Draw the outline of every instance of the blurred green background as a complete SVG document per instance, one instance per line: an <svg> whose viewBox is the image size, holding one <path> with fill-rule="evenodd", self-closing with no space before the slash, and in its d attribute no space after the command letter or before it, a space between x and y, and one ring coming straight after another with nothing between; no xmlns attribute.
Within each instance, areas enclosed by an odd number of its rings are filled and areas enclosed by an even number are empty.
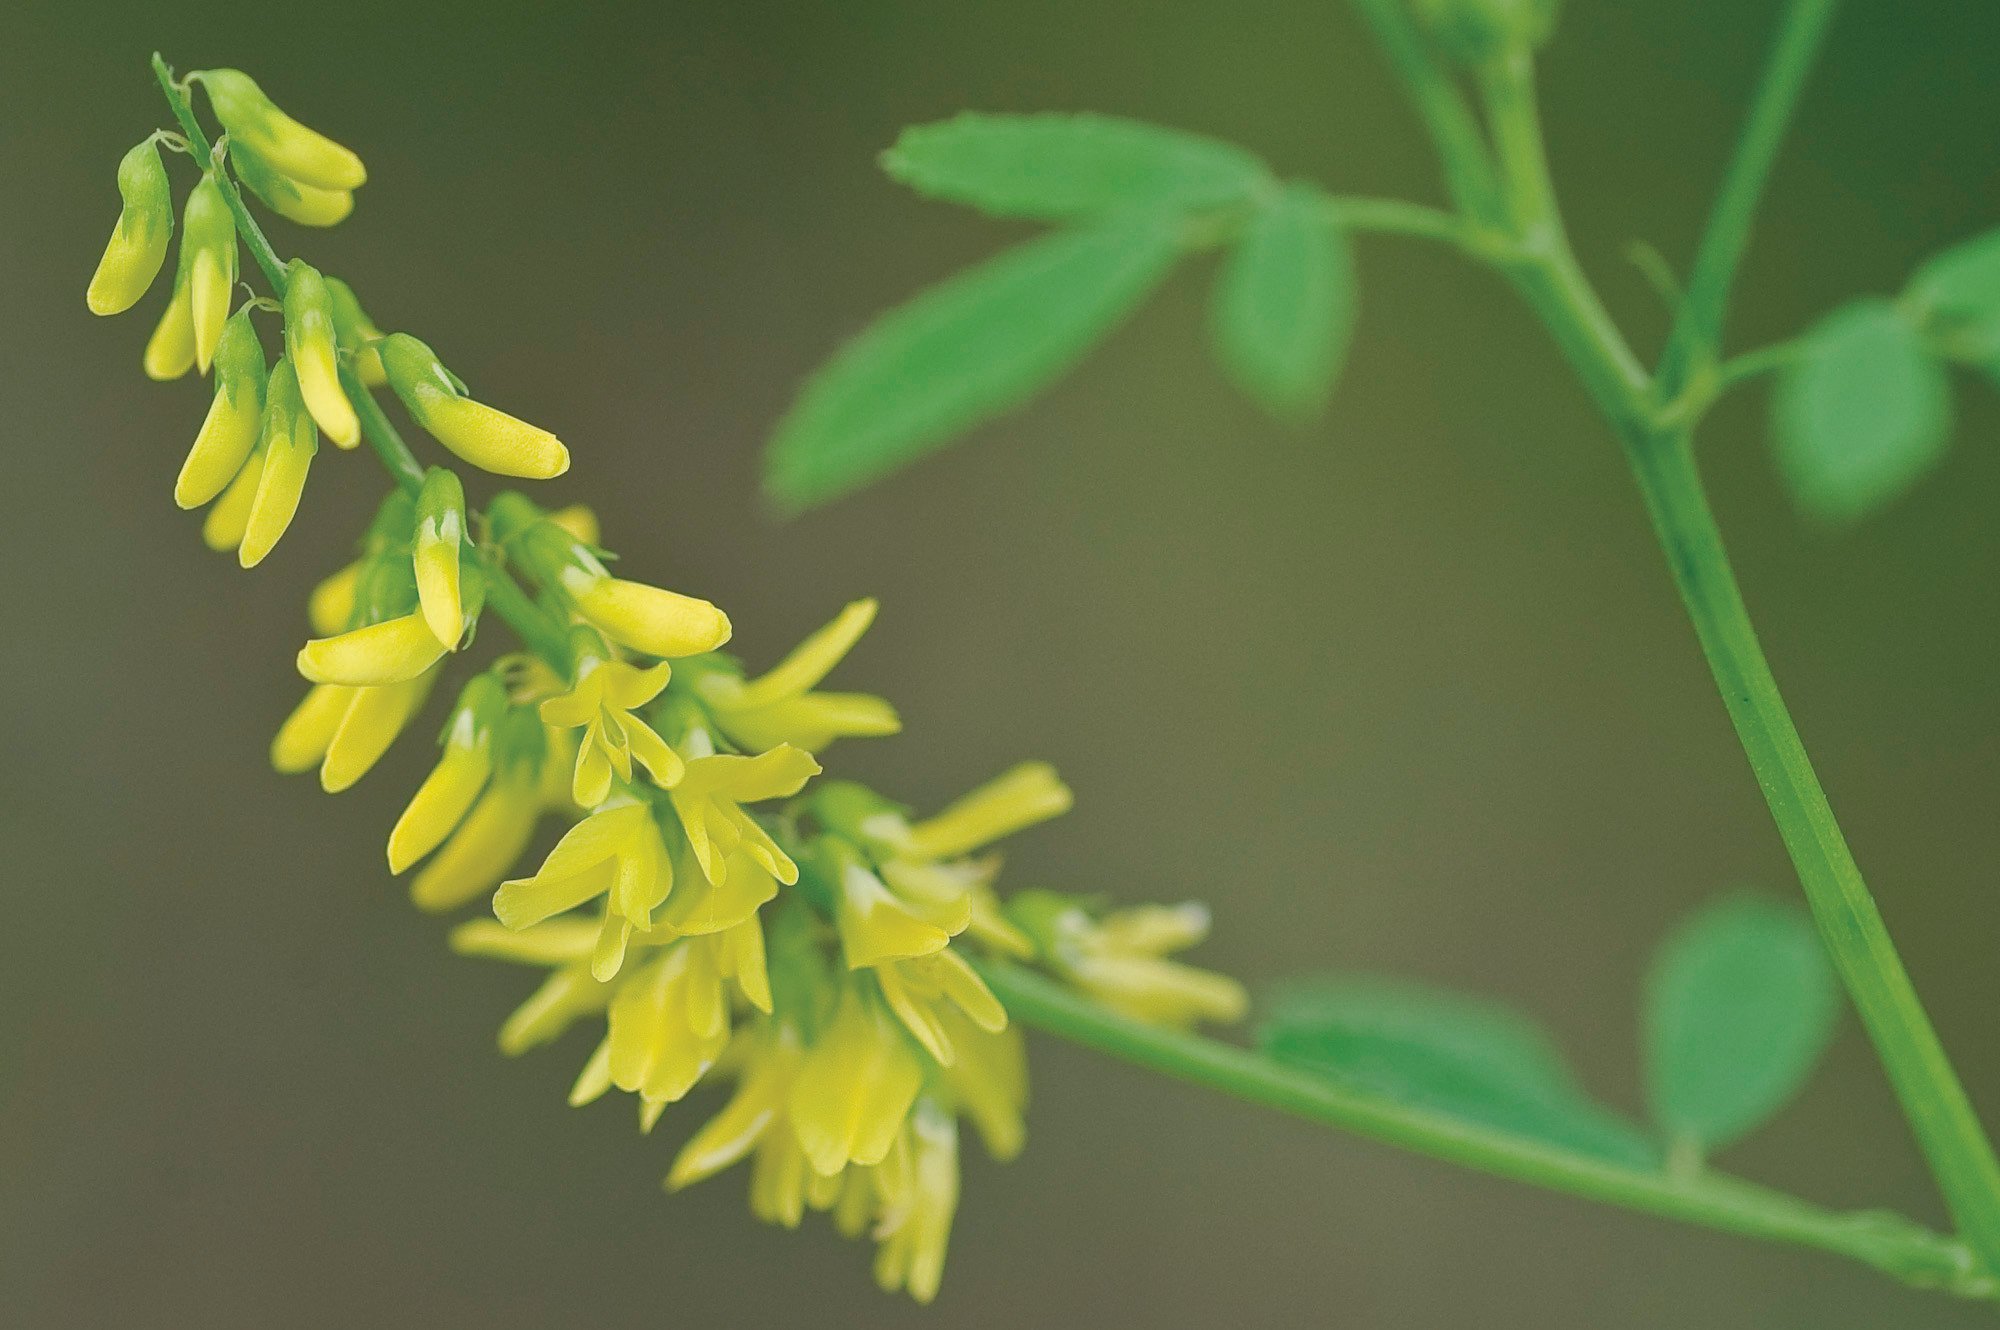
<svg viewBox="0 0 2000 1330"><path fill-rule="evenodd" d="M340 560L382 481L369 457L324 452L293 534L254 575L206 552L168 492L207 390L144 382L138 356L160 295L125 320L91 320L81 293L114 216L117 155L164 116L144 58L250 69L286 108L359 149L372 173L353 220L329 235L278 226L278 243L350 278L381 322L420 331L481 394L561 432L578 462L554 492L594 504L631 569L727 605L748 658L765 662L855 594L879 594L884 616L840 679L896 699L907 734L834 750L838 766L929 806L1026 755L1055 760L1079 792L1077 813L1013 847L1008 878L1137 898L1208 898L1219 919L1206 959L1257 984L1322 966L1393 972L1502 996L1550 1020L1598 1092L1636 1109L1636 979L1669 922L1724 885L1795 889L1607 436L1549 348L1493 278L1408 241L1364 245L1364 330L1329 421L1301 434L1272 428L1220 384L1203 351L1205 271L1188 272L1052 398L858 499L780 526L756 498L758 446L801 376L878 309L1022 233L910 198L871 165L900 126L964 109L1100 109L1220 134L1337 188L1435 198L1428 153L1344 6L1295 0L515 6L15 4L0 83L0 380L5 386L6 702L0 816L10 873L0 966L0 1322L19 1326L692 1325L1973 1326L1986 1316L1818 1256L1764 1248L1449 1170L1038 1041L1029 1152L1008 1168L971 1162L943 1297L928 1313L872 1290L864 1248L751 1221L741 1171L669 1200L657 1182L697 1104L641 1139L627 1103L563 1106L585 1039L512 1063L491 1045L527 974L452 957L382 868L382 836L430 755L418 738L340 799L267 771L267 736L294 701L305 589ZM1773 485L1759 391L1718 411L1703 450L1770 652L1894 930L1976 1098L2000 1121L1994 985L2000 688L1995 688L2000 408L1969 382L1947 474L1850 536L1802 529ZM1850 292L1893 290L1916 259L2000 218L1996 7L1854 5L1839 23L1766 207L1732 329L1738 346L1786 334ZM1644 345L1657 346L1663 314L1621 252L1637 237L1684 261L1772 23L1771 3L1573 4L1545 63L1551 144L1585 260ZM1940 1213L1882 1081L1852 1021L1805 1100L1725 1163L1830 1202Z"/></svg>

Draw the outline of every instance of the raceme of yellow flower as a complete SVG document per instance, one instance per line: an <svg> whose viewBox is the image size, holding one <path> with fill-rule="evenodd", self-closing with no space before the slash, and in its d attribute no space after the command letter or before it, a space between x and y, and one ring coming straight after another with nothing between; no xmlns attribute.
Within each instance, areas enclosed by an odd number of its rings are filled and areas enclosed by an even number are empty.
<svg viewBox="0 0 2000 1330"><path fill-rule="evenodd" d="M699 1084L733 1081L733 1097L686 1139L665 1179L674 1190L746 1161L752 1213L788 1227L819 1210L845 1235L874 1237L878 1283L926 1302L937 1294L959 1196L959 1119L969 1122L996 1159L1019 1152L1028 1090L1024 1042L978 967L1000 957L1038 966L1108 1006L1167 1025L1240 1017L1246 1003L1234 981L1168 959L1205 935L1208 915L1196 905L1113 911L1049 891L1000 896L990 844L1068 809L1071 793L1047 764L1025 762L925 819L855 783L823 780L818 754L838 739L894 735L901 722L883 698L819 688L875 621L876 602L856 599L762 675L723 653L732 623L715 603L610 573L596 516L579 505L548 513L522 493L502 492L477 509L455 469L418 463L377 409L385 386L449 453L493 474L543 480L568 470L571 454L553 434L475 400L422 340L376 327L350 285L301 260L279 261L244 209L245 194L292 220L322 227L346 218L366 174L354 153L290 118L239 70L203 70L178 83L159 67L181 128L150 136L119 163L120 218L86 296L97 314L131 308L163 267L175 213L162 146L195 159L172 288L143 360L153 378L213 371L213 396L173 490L181 508L207 506L201 538L249 567L267 558L296 515L321 430L344 449L366 437L396 478L349 560L312 588L298 668L310 687L272 739L272 765L341 791L361 779L418 718L456 652L475 653L490 609L522 643L474 666L442 719L436 760L387 834L386 859L420 909L447 912L489 896L492 914L454 929L454 950L537 968L541 981L499 1028L508 1055L545 1045L581 1021L604 1025L569 1094L575 1105L629 1092L648 1131ZM226 134L212 151L197 132L186 88L201 86ZM243 249L278 288L232 307ZM525 877L523 860L544 817L562 823L555 845ZM281 310L281 351L271 360L257 317Z"/></svg>

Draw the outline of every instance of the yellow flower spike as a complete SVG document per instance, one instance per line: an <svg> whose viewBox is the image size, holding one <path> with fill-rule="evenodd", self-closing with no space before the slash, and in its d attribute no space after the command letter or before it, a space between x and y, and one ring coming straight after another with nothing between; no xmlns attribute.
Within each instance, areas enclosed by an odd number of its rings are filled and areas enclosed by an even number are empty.
<svg viewBox="0 0 2000 1330"><path fill-rule="evenodd" d="M237 177L245 187L268 207L287 219L306 226L327 227L337 224L351 214L354 204L353 192L347 189L327 189L286 176L245 145L234 144L228 156Z"/></svg>
<svg viewBox="0 0 2000 1330"><path fill-rule="evenodd" d="M929 859L953 858L1070 810L1074 797L1050 765L1040 762L1023 763L965 795L938 814L910 826L907 839L899 848L915 857Z"/></svg>
<svg viewBox="0 0 2000 1330"><path fill-rule="evenodd" d="M959 1196L957 1129L954 1117L928 1096L918 1102L908 1125L910 1164L895 1191L883 1199L884 1221L877 1234L879 1244L874 1271L879 1286L888 1292L903 1290L919 1304L930 1304L939 1290L951 1227Z"/></svg>
<svg viewBox="0 0 2000 1330"><path fill-rule="evenodd" d="M322 761L353 700L355 690L331 685L317 685L309 690L302 701L281 726L272 743L270 760L277 771L287 774L297 774L311 769Z"/></svg>
<svg viewBox="0 0 2000 1330"><path fill-rule="evenodd" d="M938 1014L956 1055L942 1077L956 1105L975 1124L990 1156L1003 1161L1017 1157L1025 1143L1024 1113L1028 1091L1025 1043L1016 1025L995 1032L981 1028L957 1010L946 1008Z"/></svg>
<svg viewBox="0 0 2000 1330"><path fill-rule="evenodd" d="M230 313L231 298L238 272L238 248L234 221L221 186L213 174L206 174L194 188L187 201L182 246L190 255L187 272L196 366L203 373L208 372Z"/></svg>
<svg viewBox="0 0 2000 1330"><path fill-rule="evenodd" d="M350 286L338 277L326 276L324 280L328 293L337 343L342 348L351 352L356 377L367 387L380 387L386 384L386 375L375 343L383 337L382 331L367 314Z"/></svg>
<svg viewBox="0 0 2000 1330"><path fill-rule="evenodd" d="M361 439L358 418L339 381L337 342L334 329L333 310L327 284L317 269L295 258L288 267L283 302L286 355L296 374L299 393L312 418L336 445L347 450L356 447Z"/></svg>
<svg viewBox="0 0 2000 1330"><path fill-rule="evenodd" d="M321 769L321 786L327 793L337 793L352 786L373 767L424 702L435 679L434 669L412 680L375 687L358 688L346 715L334 734Z"/></svg>
<svg viewBox="0 0 2000 1330"><path fill-rule="evenodd" d="M844 854L840 863L835 920L848 968L861 969L895 959L930 955L941 951L969 924L971 909L969 894L960 892L956 900L927 900L906 898L895 892L859 858Z"/></svg>
<svg viewBox="0 0 2000 1330"><path fill-rule="evenodd" d="M800 1145L814 1171L830 1176L851 1163L878 1164L888 1153L923 1083L924 1065L892 1016L859 983L847 984L836 1017L809 1051L788 1099L789 1113Z"/></svg>
<svg viewBox="0 0 2000 1330"><path fill-rule="evenodd" d="M202 539L208 548L219 553L239 547L245 536L266 460L265 452L259 447L251 455L204 517Z"/></svg>
<svg viewBox="0 0 2000 1330"><path fill-rule="evenodd" d="M726 614L710 602L646 584L611 577L601 572L573 567L564 571L562 583L577 613L616 642L632 650L663 658L685 657L717 649L728 641L733 630Z"/></svg>
<svg viewBox="0 0 2000 1330"><path fill-rule="evenodd" d="M621 1089L636 1092L652 1103L672 1103L682 1098L718 1059L729 1039L727 1004L709 947L694 941L675 942L620 985L609 1009L609 1059L613 1082Z"/></svg>
<svg viewBox="0 0 2000 1330"><path fill-rule="evenodd" d="M785 1022L765 1022L736 1037L732 1055L740 1050L743 1064L735 1093L725 1106L690 1138L672 1163L663 1185L675 1192L720 1172L748 1156L769 1134L790 1134L783 1120L787 1097L803 1056L802 1043L795 1029Z"/></svg>
<svg viewBox="0 0 2000 1330"><path fill-rule="evenodd" d="M353 620L363 561L357 560L344 566L315 585L308 598L307 613L311 629L323 637L331 637L345 630Z"/></svg>
<svg viewBox="0 0 2000 1330"><path fill-rule="evenodd" d="M142 362L145 375L158 382L180 378L194 367L196 355L195 328L192 311L192 295L185 277L186 262L180 265L169 302L145 347Z"/></svg>
<svg viewBox="0 0 2000 1330"><path fill-rule="evenodd" d="M430 468L418 497L416 540L413 559L421 611L436 638L454 649L466 630L460 590L460 553L467 534L464 492L456 474L444 468Z"/></svg>
<svg viewBox="0 0 2000 1330"><path fill-rule="evenodd" d="M768 673L748 682L722 670L708 673L698 682L698 690L725 735L746 748L763 749L787 742L817 753L839 737L875 737L899 732L900 721L891 705L878 697L849 693L815 693L811 691L843 658L875 618L876 602L869 599L850 603L834 621L817 631Z"/></svg>
<svg viewBox="0 0 2000 1330"><path fill-rule="evenodd" d="M212 69L189 75L206 89L216 115L234 142L246 146L274 170L299 182L326 190L354 190L364 183L367 175L361 161L352 151L299 123L276 106L251 77L235 69Z"/></svg>
<svg viewBox="0 0 2000 1330"><path fill-rule="evenodd" d="M169 181L153 136L126 152L117 169L117 183L121 199L121 214L87 289L87 307L96 315L113 315L131 308L149 289L164 263L174 224Z"/></svg>
<svg viewBox="0 0 2000 1330"><path fill-rule="evenodd" d="M532 479L549 479L564 473L569 467L569 452L556 436L466 396L430 348L412 335L396 332L375 344L389 384L419 424L455 455L494 474Z"/></svg>
<svg viewBox="0 0 2000 1330"><path fill-rule="evenodd" d="M532 877L503 882L494 898L494 914L504 924L517 929L533 925L611 891L616 912L634 928L648 927L651 913L671 890L671 868L648 803L616 800L575 825L561 838Z"/></svg>
<svg viewBox="0 0 2000 1330"><path fill-rule="evenodd" d="M447 653L447 645L438 639L422 613L412 613L354 629L330 637L309 640L296 656L299 673L312 682L363 686L391 684L414 678L426 671Z"/></svg>
<svg viewBox="0 0 2000 1330"><path fill-rule="evenodd" d="M225 323L215 354L215 394L202 426L177 478L174 497L179 508L190 509L214 500L241 470L260 437L267 366L247 305Z"/></svg>
<svg viewBox="0 0 2000 1330"><path fill-rule="evenodd" d="M434 913L454 909L482 894L493 891L528 847L542 803L533 768L497 775L441 847L412 881L411 898L419 908ZM596 925L586 925L591 940L597 937Z"/></svg>
<svg viewBox="0 0 2000 1330"><path fill-rule="evenodd" d="M239 551L239 564L247 569L260 563L275 546L295 516L312 458L318 449L316 431L300 400L297 381L288 360L281 357L268 382L261 432L263 463Z"/></svg>
<svg viewBox="0 0 2000 1330"><path fill-rule="evenodd" d="M684 777L683 760L635 711L656 698L669 682L670 668L664 661L645 670L604 657L602 644L589 629L578 629L571 637L576 676L568 691L544 701L539 708L543 722L558 729L583 729L573 770L572 796L579 807L594 807L609 795L614 773L619 780L631 781L635 759L650 774L655 784L667 788Z"/></svg>
<svg viewBox="0 0 2000 1330"><path fill-rule="evenodd" d="M949 1067L955 1060L954 1044L942 1020L942 1011L953 1006L980 1028L995 1033L1007 1027L1007 1012L976 972L956 951L948 947L933 954L910 959L882 961L874 970L886 1003L908 1031L940 1065Z"/></svg>
<svg viewBox="0 0 2000 1330"><path fill-rule="evenodd" d="M464 818L489 781L493 768L493 740L495 724L507 706L503 687L490 673L476 676L463 688L442 737L443 753L394 826L388 840L387 855L391 874L399 874L439 846Z"/></svg>
<svg viewBox="0 0 2000 1330"><path fill-rule="evenodd" d="M724 882L726 861L739 847L786 886L797 882L798 869L792 860L740 805L795 795L821 768L811 755L786 745L755 756L716 754L688 758L683 778L667 792L703 874L713 883Z"/></svg>

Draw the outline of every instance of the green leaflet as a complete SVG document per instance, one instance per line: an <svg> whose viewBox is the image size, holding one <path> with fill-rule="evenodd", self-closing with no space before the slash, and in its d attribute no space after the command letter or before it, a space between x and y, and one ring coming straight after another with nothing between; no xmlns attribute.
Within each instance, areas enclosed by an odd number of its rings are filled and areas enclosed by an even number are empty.
<svg viewBox="0 0 2000 1330"><path fill-rule="evenodd" d="M988 115L967 112L947 121L907 129L880 160L890 176L929 197L968 205L992 215L1058 221L1090 219L1139 205L1191 211L1241 204L1272 185L1267 170L1255 156L1229 144L1129 120L1090 114Z"/></svg>
<svg viewBox="0 0 2000 1330"><path fill-rule="evenodd" d="M1869 299L1853 302L1832 313L1807 334L1805 355L1785 370L1775 397L1776 444L1779 467L1797 505L1809 515L1830 522L1853 521L1902 493L1940 460L1948 443L1950 410L1947 384L1942 368L1931 358L1920 332L1889 300Z"/></svg>
<svg viewBox="0 0 2000 1330"><path fill-rule="evenodd" d="M1328 976L1301 983L1278 993L1257 1039L1266 1053L1361 1092L1438 1111L1489 1127L1628 1166L1651 1169L1661 1162L1658 1147L1636 1126L1588 1098L1556 1047L1541 1027L1501 1005L1453 993L1379 979Z"/></svg>
<svg viewBox="0 0 2000 1330"><path fill-rule="evenodd" d="M1171 215L1130 215L1087 229L1060 232L1029 242L947 280L888 313L846 345L809 382L778 429L767 456L766 487L781 503L797 509L855 489L947 441L950 436L1022 402L1053 381L1121 321L1168 271L1181 251L1180 224Z"/></svg>
<svg viewBox="0 0 2000 1330"><path fill-rule="evenodd" d="M1647 981L1644 1026L1648 1092L1652 1116L1668 1135L1711 1150L1731 1142L1769 1118L1800 1090L1832 1037L1840 1007L1836 981L1812 925L1800 910L1751 896L1726 897L1697 911L1661 946Z"/></svg>
<svg viewBox="0 0 2000 1330"><path fill-rule="evenodd" d="M1952 358L1978 365L1989 375L2000 379L2000 228L1982 234L1934 256L1914 273L1905 289L1905 299L1920 324L1937 339Z"/></svg>
<svg viewBox="0 0 2000 1330"><path fill-rule="evenodd" d="M1316 415L1325 407L1346 354L1357 313L1353 261L1344 234L1329 214L1322 196L1307 187L1294 186L1257 212L1241 234L1221 270L1213 304L1213 340L1220 363L1242 391L1276 417L1295 420Z"/></svg>

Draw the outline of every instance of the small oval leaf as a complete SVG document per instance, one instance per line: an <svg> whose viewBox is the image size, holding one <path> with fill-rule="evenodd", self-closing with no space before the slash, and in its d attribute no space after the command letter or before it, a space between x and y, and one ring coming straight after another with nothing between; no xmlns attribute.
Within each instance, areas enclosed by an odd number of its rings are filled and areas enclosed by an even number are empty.
<svg viewBox="0 0 2000 1330"><path fill-rule="evenodd" d="M2000 379L2000 228L1981 234L1936 255L1917 270L1906 287L1905 297L1920 324L1946 348L1951 358L1979 366L1989 375Z"/></svg>
<svg viewBox="0 0 2000 1330"><path fill-rule="evenodd" d="M1352 257L1344 234L1315 190L1293 186L1252 217L1225 262L1216 287L1213 315L1214 344L1221 363L1243 392L1275 416L1295 420L1319 414L1328 400L1348 348L1357 312Z"/></svg>
<svg viewBox="0 0 2000 1330"><path fill-rule="evenodd" d="M993 115L965 113L947 121L907 129L881 159L887 174L926 196L971 206L991 215L1057 221L1088 219L1139 205L1197 211L1242 202L1270 184L1269 172L1255 156L1230 144L1134 121L1092 114Z"/></svg>
<svg viewBox="0 0 2000 1330"><path fill-rule="evenodd" d="M810 380L776 432L767 456L766 487L781 503L798 509L858 488L948 440L950 436L1026 400L1069 368L1126 316L1166 273L1180 253L1180 228L1174 218L1138 214L1088 229L1059 232L1015 248L948 280L886 314L847 345Z"/></svg>
<svg viewBox="0 0 2000 1330"><path fill-rule="evenodd" d="M1949 395L1943 370L1929 355L1920 333L1890 301L1875 299L1854 302L1831 314L1807 335L1806 355L1786 369L1774 398L1779 468L1798 506L1810 516L1834 523L1854 521L1907 489L1940 461L1949 439Z"/></svg>
<svg viewBox="0 0 2000 1330"><path fill-rule="evenodd" d="M1654 1120L1672 1137L1711 1151L1736 1139L1771 1117L1801 1089L1832 1037L1840 1007L1837 983L1812 924L1800 910L1750 895L1718 900L1695 913L1661 946L1646 987L1644 1027L1649 1102Z"/></svg>
<svg viewBox="0 0 2000 1330"><path fill-rule="evenodd" d="M1617 1163L1648 1169L1660 1164L1660 1150L1639 1128L1590 1099L1580 1088L1559 1051L1542 1028L1502 1005L1453 993L1373 978L1327 977L1296 984L1274 996L1258 1044L1271 1055L1363 1093L1429 1109Z"/></svg>

